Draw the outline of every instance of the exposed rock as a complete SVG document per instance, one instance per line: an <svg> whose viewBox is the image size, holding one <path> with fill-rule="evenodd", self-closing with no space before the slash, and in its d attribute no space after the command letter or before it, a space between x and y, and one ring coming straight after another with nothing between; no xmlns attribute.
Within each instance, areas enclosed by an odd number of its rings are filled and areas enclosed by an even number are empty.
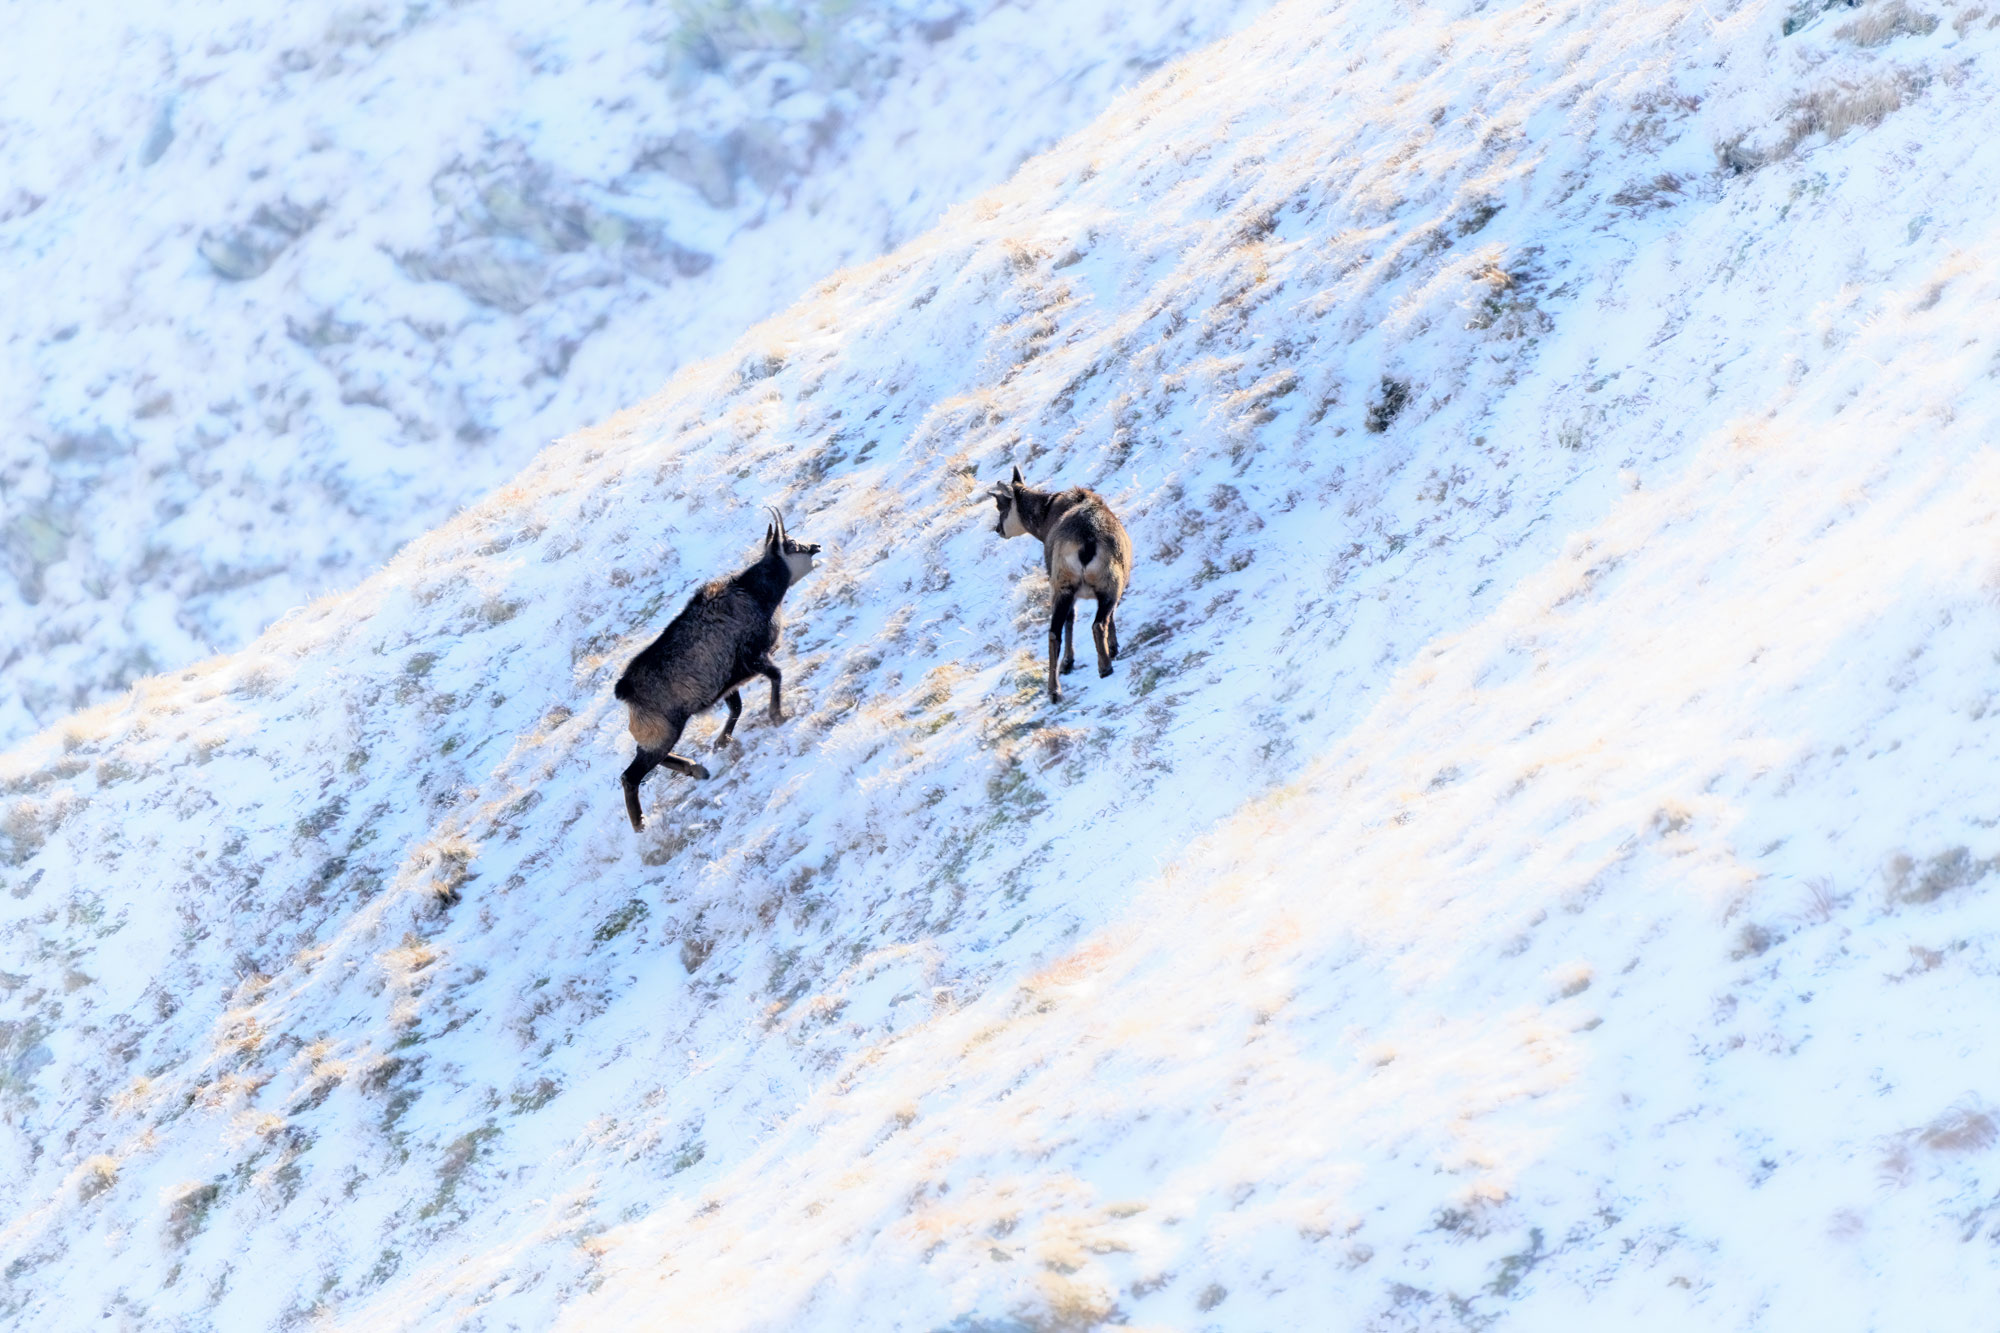
<svg viewBox="0 0 2000 1333"><path fill-rule="evenodd" d="M0 198L0 225L34 213L45 201L45 196L34 194L16 185Z"/></svg>
<svg viewBox="0 0 2000 1333"><path fill-rule="evenodd" d="M628 219L625 243L617 253L625 267L655 281L666 282L673 276L691 277L706 271L714 261L713 255L683 245L670 236L662 224L647 220Z"/></svg>
<svg viewBox="0 0 2000 1333"><path fill-rule="evenodd" d="M548 287L548 263L540 250L528 241L511 237L480 237L454 244L436 253L406 255L402 261L404 269L417 279L445 281L457 286L475 301L517 314L541 300Z"/></svg>
<svg viewBox="0 0 2000 1333"><path fill-rule="evenodd" d="M711 207L732 208L736 201L737 158L733 136L708 138L683 129L667 140L645 150L635 164L636 168L657 170L697 190Z"/></svg>
<svg viewBox="0 0 2000 1333"><path fill-rule="evenodd" d="M23 598L30 605L39 604L43 590L43 570L66 557L70 530L60 516L45 509L19 515L6 529L4 543L0 543L0 551L21 589Z"/></svg>
<svg viewBox="0 0 2000 1333"><path fill-rule="evenodd" d="M660 282L702 273L712 264L714 256L673 239L666 221L622 206L604 190L571 178L525 155L516 144L499 163L457 164L434 181L433 194L453 211L445 227L445 243L433 255L406 257L404 267L417 276L450 281L481 302L516 313L559 293L615 283L626 270Z"/></svg>
<svg viewBox="0 0 2000 1333"><path fill-rule="evenodd" d="M914 26L919 35L929 42L939 42L950 38L968 18L966 11L959 5L948 0L938 0L924 8L915 16Z"/></svg>
<svg viewBox="0 0 2000 1333"><path fill-rule="evenodd" d="M260 206L243 226L223 231L204 231L198 242L198 251L223 278L240 281L252 279L267 271L282 252L312 226L314 219L312 212L286 201Z"/></svg>
<svg viewBox="0 0 2000 1333"><path fill-rule="evenodd" d="M162 104L153 125L139 151L138 160L141 167L148 167L156 163L164 154L175 138L175 130L173 120L176 100L169 98Z"/></svg>

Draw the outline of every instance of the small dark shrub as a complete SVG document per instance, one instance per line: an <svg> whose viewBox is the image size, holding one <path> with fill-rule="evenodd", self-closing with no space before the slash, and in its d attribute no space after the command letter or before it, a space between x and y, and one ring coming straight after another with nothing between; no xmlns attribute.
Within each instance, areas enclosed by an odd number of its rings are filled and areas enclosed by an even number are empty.
<svg viewBox="0 0 2000 1333"><path fill-rule="evenodd" d="M1408 381L1385 376L1381 381L1377 399L1369 405L1364 425L1366 430L1372 433L1383 433L1408 405L1411 395L1411 387Z"/></svg>

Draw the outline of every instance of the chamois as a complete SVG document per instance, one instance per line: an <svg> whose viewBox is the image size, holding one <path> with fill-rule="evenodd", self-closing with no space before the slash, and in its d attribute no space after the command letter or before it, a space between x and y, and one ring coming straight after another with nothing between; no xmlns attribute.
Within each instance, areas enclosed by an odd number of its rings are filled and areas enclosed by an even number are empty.
<svg viewBox="0 0 2000 1333"><path fill-rule="evenodd" d="M1004 538L1028 534L1042 540L1051 593L1051 617L1049 630L1048 693L1052 704L1061 702L1059 675L1074 670L1074 608L1079 595L1088 595L1097 602L1091 631L1100 677L1109 676L1120 649L1114 613L1131 575L1131 545L1124 527L1100 495L1082 486L1051 492L1028 487L1018 466L1014 466L1010 483L996 483L988 492L998 508L997 534Z"/></svg>
<svg viewBox="0 0 2000 1333"><path fill-rule="evenodd" d="M694 778L708 779L708 769L671 753L689 719L719 701L727 703L728 717L715 746L728 744L743 708L738 688L759 674L771 682L769 716L773 722L784 720L780 699L782 672L770 657L781 635L779 606L788 588L811 570L820 545L797 543L787 535L782 515L773 510L761 557L742 572L704 584L660 636L633 659L614 687L614 696L628 705L630 730L638 745L637 755L622 777L627 812L635 832L644 828L638 791L644 777L660 765Z"/></svg>

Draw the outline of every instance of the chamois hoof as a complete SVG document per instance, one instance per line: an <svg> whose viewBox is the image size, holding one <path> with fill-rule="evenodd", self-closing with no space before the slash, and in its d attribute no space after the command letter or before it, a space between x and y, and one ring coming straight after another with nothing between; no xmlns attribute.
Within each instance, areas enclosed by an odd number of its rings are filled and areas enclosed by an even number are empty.
<svg viewBox="0 0 2000 1333"><path fill-rule="evenodd" d="M1106 663L1099 665L1098 674L1100 678L1109 677L1112 673L1112 668L1110 664Z"/></svg>
<svg viewBox="0 0 2000 1333"><path fill-rule="evenodd" d="M735 743L733 736L729 735L719 735L713 744L712 748L716 750L723 750Z"/></svg>
<svg viewBox="0 0 2000 1333"><path fill-rule="evenodd" d="M1063 664L1060 668L1060 674L1069 674L1077 670L1077 665L1074 661Z"/></svg>
<svg viewBox="0 0 2000 1333"><path fill-rule="evenodd" d="M707 780L712 776L705 766L698 764L691 764L689 770L689 776L701 780Z"/></svg>

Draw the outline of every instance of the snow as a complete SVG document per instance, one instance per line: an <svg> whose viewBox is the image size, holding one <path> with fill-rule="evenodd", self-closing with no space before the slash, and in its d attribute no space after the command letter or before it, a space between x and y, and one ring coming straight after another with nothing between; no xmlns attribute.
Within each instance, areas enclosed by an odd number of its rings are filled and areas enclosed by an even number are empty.
<svg viewBox="0 0 2000 1333"><path fill-rule="evenodd" d="M0 739L10 743L147 675L240 647L288 608L357 581L411 539L509 478L548 441L635 402L844 264L877 257L1094 116L1121 86L1261 12L1265 2L798 4L318 2L272 10L239 4L33 6L11 18L0 76L0 419L11 445L0 458L0 631L11 645L0 685Z"/></svg>
<svg viewBox="0 0 2000 1333"><path fill-rule="evenodd" d="M1082 131L886 257L850 268L616 418L568 437L369 579L287 616L240 652L143 682L2 758L6 1309L23 1326L1040 1330L1091 1328L1969 1328L1991 1305L1998 1100L1980 1056L1996 936L1993 675L2000 606L1991 196L1994 29L1980 10L1679 4L1382 7L1290 0L1249 28L1152 77ZM748 557L770 502L826 553L787 601L786 723L750 709L713 781L649 780L645 834L627 826L615 779L631 751L610 683L699 581ZM1041 698L1044 589L1029 543L999 541L981 490L1009 465L1104 491L1138 548L1117 673Z"/></svg>

